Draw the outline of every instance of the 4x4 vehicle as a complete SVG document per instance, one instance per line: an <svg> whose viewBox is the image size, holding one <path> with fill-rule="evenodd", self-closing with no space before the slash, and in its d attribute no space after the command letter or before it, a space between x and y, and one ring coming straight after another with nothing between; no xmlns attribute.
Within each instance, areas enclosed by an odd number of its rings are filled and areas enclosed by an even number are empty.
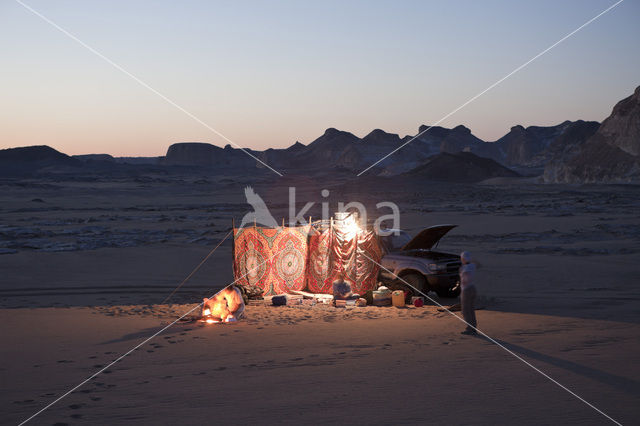
<svg viewBox="0 0 640 426"><path fill-rule="evenodd" d="M441 238L457 225L446 224L433 226L425 229L412 238L406 232L394 230L394 234L387 236L379 236L385 251L381 262L384 268L380 268L379 280L389 288L393 290L405 290L408 301L411 296L420 296L415 290L396 277L400 277L417 289L423 292L434 291L441 297L456 297L460 294L459 277L459 269L461 265L459 255L434 250Z"/></svg>

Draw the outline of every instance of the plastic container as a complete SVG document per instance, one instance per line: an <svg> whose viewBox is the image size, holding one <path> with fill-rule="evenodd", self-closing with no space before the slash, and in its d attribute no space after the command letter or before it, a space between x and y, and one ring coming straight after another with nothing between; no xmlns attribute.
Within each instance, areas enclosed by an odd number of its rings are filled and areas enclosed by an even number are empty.
<svg viewBox="0 0 640 426"><path fill-rule="evenodd" d="M396 290L392 292L392 305L399 308L404 307L405 307L405 295L404 291L400 290Z"/></svg>
<svg viewBox="0 0 640 426"><path fill-rule="evenodd" d="M381 287L372 293L373 303L374 306L390 306L392 303L392 295L390 290L385 287Z"/></svg>
<svg viewBox="0 0 640 426"><path fill-rule="evenodd" d="M424 304L424 299L421 297L415 296L411 298L411 304L412 304L416 307L422 307Z"/></svg>

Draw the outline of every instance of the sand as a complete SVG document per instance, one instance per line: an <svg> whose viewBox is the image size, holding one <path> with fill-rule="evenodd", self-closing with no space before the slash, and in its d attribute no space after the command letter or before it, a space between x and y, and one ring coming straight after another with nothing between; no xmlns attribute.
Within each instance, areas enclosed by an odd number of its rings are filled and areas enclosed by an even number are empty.
<svg viewBox="0 0 640 426"><path fill-rule="evenodd" d="M485 338L461 336L462 323L433 305L418 309L302 307L268 307L252 304L239 324L219 325L179 322L35 418L33 424L301 423L566 424L604 424L607 418ZM225 243L195 277L165 305L158 305L227 232L232 217L239 218L245 213L241 186L216 184L194 186L188 178L139 184L128 182L49 182L0 183L0 246L7 254L0 254L0 383L2 423L18 424L171 322L231 280L230 245ZM639 189L633 186L476 186L472 187L412 185L395 190L377 184L375 192L365 181L359 186L333 182L330 201L358 199L368 205L387 198L398 202L402 212L402 227L412 232L436 223L459 223L439 248L453 252L471 250L483 264L479 272L479 326L491 337L621 423L634 424L640 412L640 315L637 256L640 252ZM279 187L255 185L279 218L286 210L287 180ZM319 195L319 185L300 189L299 206ZM458 302L432 297L447 306Z"/></svg>
<svg viewBox="0 0 640 426"><path fill-rule="evenodd" d="M114 424L119 422L173 424L179 421L214 423L316 423L320 422L474 424L516 423L531 424L604 424L604 417L484 338L459 335L461 323L433 306L409 309L367 307L350 309L248 306L246 319L233 325L205 325L180 322L36 418L36 424L70 423ZM2 346L2 359L13 359L12 368L3 370L2 410L6 423L18 423L153 333L175 314L192 306L141 306L129 306L107 309L81 308L50 308L1 310L7 344ZM502 344L623 423L633 423L638 403L637 325L559 316L508 313L482 310L477 313L481 326Z"/></svg>

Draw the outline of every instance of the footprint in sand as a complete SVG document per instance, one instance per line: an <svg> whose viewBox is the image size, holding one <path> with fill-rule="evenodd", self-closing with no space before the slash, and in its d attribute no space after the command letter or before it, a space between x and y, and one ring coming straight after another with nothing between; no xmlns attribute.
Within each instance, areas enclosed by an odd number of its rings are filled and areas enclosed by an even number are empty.
<svg viewBox="0 0 640 426"><path fill-rule="evenodd" d="M83 404L71 404L73 405L69 405L68 408L76 410L76 409L80 409L81 408Z"/></svg>

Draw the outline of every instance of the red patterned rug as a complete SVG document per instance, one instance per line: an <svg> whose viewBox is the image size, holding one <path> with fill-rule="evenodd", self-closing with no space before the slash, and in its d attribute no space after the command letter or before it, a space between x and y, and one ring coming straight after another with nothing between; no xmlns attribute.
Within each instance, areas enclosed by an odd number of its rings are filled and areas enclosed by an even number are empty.
<svg viewBox="0 0 640 426"><path fill-rule="evenodd" d="M331 228L321 231L310 230L310 226L271 228L253 227L234 230L234 273L237 284L247 287L260 287L264 296L286 293L307 288L310 292L330 294L334 280L343 279L351 284L354 293L364 294L375 287L379 270L377 263L382 259L382 248L375 234L370 231L360 231L356 234L343 232L336 228Z"/></svg>

